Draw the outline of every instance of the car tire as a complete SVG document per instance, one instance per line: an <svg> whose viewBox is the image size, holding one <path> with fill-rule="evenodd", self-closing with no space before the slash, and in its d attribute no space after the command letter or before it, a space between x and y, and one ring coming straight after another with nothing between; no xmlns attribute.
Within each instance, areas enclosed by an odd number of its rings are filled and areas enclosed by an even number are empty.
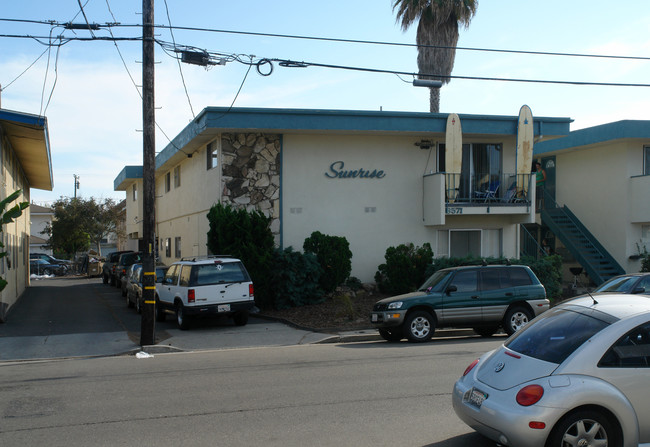
<svg viewBox="0 0 650 447"><path fill-rule="evenodd" d="M158 322L164 322L166 319L166 313L165 309L161 304L158 299L156 299L155 306L155 320Z"/></svg>
<svg viewBox="0 0 650 447"><path fill-rule="evenodd" d="M240 326L244 326L248 323L248 319L249 317L248 312L242 311L244 312L238 312L233 315L233 321L235 325Z"/></svg>
<svg viewBox="0 0 650 447"><path fill-rule="evenodd" d="M512 335L519 330L529 322L533 317L532 312L524 307L520 306L516 306L511 308L506 312L503 322L503 327L505 331L508 335Z"/></svg>
<svg viewBox="0 0 650 447"><path fill-rule="evenodd" d="M125 288L121 288L121 293L123 297L126 297L127 296L127 292Z"/></svg>
<svg viewBox="0 0 650 447"><path fill-rule="evenodd" d="M620 428L617 423L613 421L600 411L594 410L582 410L567 415L558 422L553 429L544 447L562 447L568 445L580 446L583 445L593 445L588 441L604 441L608 447L622 447L623 443ZM574 443L567 443L564 438L566 437L576 440Z"/></svg>
<svg viewBox="0 0 650 447"><path fill-rule="evenodd" d="M114 288L116 281L114 276L111 276L109 281L111 286L113 286Z"/></svg>
<svg viewBox="0 0 650 447"><path fill-rule="evenodd" d="M134 306L131 300L130 299L130 298L127 294L126 299L127 308L131 308L134 307Z"/></svg>
<svg viewBox="0 0 650 447"><path fill-rule="evenodd" d="M393 328L382 328L378 329L380 336L385 340L389 342L399 342L403 337L403 330L401 326Z"/></svg>
<svg viewBox="0 0 650 447"><path fill-rule="evenodd" d="M473 330L474 332L482 337L490 337L496 333L498 329L498 326L482 326L480 327L474 327Z"/></svg>
<svg viewBox="0 0 650 447"><path fill-rule="evenodd" d="M103 284L108 284L109 280L107 275L105 274L103 274L102 277Z"/></svg>
<svg viewBox="0 0 650 447"><path fill-rule="evenodd" d="M44 276L50 276L51 274L51 270L48 268L44 268L42 272Z"/></svg>
<svg viewBox="0 0 650 447"><path fill-rule="evenodd" d="M430 340L435 330L435 321L431 314L425 311L416 311L407 315L403 328L405 337L411 342L425 342Z"/></svg>
<svg viewBox="0 0 650 447"><path fill-rule="evenodd" d="M189 327L189 321L190 319L188 315L187 316L182 303L178 303L176 306L176 317L178 328L182 330L187 330Z"/></svg>

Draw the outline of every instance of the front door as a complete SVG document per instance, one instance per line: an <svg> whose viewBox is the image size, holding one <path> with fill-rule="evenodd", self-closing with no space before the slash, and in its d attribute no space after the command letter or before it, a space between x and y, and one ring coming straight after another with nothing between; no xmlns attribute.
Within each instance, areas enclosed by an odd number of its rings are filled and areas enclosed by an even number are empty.
<svg viewBox="0 0 650 447"><path fill-rule="evenodd" d="M554 205L556 197L556 156L550 156L548 157L543 157L541 160L542 168L546 171L546 176L545 187L546 197L551 199L553 203L547 203L549 204L543 202L545 207ZM542 198L537 198L538 201Z"/></svg>
<svg viewBox="0 0 650 447"><path fill-rule="evenodd" d="M447 293L443 296L442 315L444 324L448 325L458 323L465 325L475 323L480 323L482 319L482 314L480 296L478 286L478 269L459 270L451 280L447 288L451 287L456 289Z"/></svg>

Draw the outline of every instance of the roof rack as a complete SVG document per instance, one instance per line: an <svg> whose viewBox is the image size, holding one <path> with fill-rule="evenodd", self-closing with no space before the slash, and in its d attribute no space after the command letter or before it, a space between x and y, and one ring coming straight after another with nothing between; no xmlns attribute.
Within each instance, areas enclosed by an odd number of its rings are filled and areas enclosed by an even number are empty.
<svg viewBox="0 0 650 447"><path fill-rule="evenodd" d="M183 257L182 257L180 261L184 261L193 262L201 260L215 259L222 258L233 258L233 256L229 255L197 255L199 256Z"/></svg>

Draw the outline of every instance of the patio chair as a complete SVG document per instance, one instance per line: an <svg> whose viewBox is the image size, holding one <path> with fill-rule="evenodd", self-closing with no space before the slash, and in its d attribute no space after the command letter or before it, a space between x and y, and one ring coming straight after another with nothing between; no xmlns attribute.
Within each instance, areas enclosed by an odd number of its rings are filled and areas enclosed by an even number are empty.
<svg viewBox="0 0 650 447"><path fill-rule="evenodd" d="M498 180L489 183L488 187L483 191L474 191L474 197L480 199L481 199L485 202L497 200L497 196L500 184Z"/></svg>

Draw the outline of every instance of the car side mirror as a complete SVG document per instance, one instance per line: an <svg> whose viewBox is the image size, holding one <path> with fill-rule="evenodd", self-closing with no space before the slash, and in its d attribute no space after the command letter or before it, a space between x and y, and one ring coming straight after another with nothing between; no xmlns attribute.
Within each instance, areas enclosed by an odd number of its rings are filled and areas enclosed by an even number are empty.
<svg viewBox="0 0 650 447"><path fill-rule="evenodd" d="M645 287L637 287L630 293L635 294L641 294L645 293Z"/></svg>
<svg viewBox="0 0 650 447"><path fill-rule="evenodd" d="M457 286L453 285L450 285L446 290L446 294L449 295L453 292L456 292L457 290Z"/></svg>

